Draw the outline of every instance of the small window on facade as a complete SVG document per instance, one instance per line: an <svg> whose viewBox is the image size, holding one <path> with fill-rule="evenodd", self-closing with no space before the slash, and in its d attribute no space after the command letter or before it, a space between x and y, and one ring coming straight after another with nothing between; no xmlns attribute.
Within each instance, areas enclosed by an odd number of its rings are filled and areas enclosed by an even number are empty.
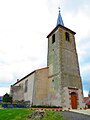
<svg viewBox="0 0 90 120"><path fill-rule="evenodd" d="M69 34L67 31L65 34L66 41L70 41Z"/></svg>
<svg viewBox="0 0 90 120"><path fill-rule="evenodd" d="M55 41L55 34L53 34L52 39L52 45Z"/></svg>
<svg viewBox="0 0 90 120"><path fill-rule="evenodd" d="M27 92L28 88L28 80L26 80L25 83L25 92Z"/></svg>
<svg viewBox="0 0 90 120"><path fill-rule="evenodd" d="M54 79L51 81L54 82Z"/></svg>

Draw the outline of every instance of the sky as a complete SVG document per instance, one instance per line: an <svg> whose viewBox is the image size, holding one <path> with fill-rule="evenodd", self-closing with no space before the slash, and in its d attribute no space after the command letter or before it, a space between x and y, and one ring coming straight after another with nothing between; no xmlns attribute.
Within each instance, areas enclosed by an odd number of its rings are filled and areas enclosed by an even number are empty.
<svg viewBox="0 0 90 120"><path fill-rule="evenodd" d="M4 93L9 93L10 89L10 85L14 84L17 80L22 78L34 70L47 66L47 35L56 27L56 23L58 15L58 7L62 8L61 9L61 13L64 23L65 27L66 27L76 32L75 39L76 37L76 46L78 55L80 71L82 79L83 86L84 96L88 96L88 93L90 89L90 0L37 0L39 1L33 0L0 0L0 96L6 94Z"/></svg>

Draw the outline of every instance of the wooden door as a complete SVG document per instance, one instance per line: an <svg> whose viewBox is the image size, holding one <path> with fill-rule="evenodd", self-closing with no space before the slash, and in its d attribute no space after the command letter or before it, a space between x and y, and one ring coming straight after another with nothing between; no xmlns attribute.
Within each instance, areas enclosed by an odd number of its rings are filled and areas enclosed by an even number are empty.
<svg viewBox="0 0 90 120"><path fill-rule="evenodd" d="M73 92L72 94L71 92L71 103L72 109L77 109L77 94Z"/></svg>

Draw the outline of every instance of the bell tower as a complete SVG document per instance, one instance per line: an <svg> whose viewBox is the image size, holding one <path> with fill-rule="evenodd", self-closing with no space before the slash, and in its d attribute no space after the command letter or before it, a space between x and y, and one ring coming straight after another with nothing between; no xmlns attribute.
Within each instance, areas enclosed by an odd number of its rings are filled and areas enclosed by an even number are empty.
<svg viewBox="0 0 90 120"><path fill-rule="evenodd" d="M53 29L47 37L48 39L48 53L47 64L49 67L49 97L48 95L49 100L49 104L53 106L53 105L57 106L61 106L62 107L74 109L81 108L83 107L83 97L82 86L82 82L81 80L79 67L77 51L76 52L75 35L76 33L68 28L64 26L64 23L59 9L59 13L58 15L56 27Z"/></svg>

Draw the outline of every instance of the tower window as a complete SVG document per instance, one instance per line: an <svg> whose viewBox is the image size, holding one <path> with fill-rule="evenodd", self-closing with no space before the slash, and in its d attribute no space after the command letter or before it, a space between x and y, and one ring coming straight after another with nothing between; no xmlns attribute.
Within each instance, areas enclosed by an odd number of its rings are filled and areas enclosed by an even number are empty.
<svg viewBox="0 0 90 120"><path fill-rule="evenodd" d="M66 41L70 41L69 33L67 31L65 34Z"/></svg>
<svg viewBox="0 0 90 120"><path fill-rule="evenodd" d="M51 81L54 82L54 79Z"/></svg>
<svg viewBox="0 0 90 120"><path fill-rule="evenodd" d="M53 34L52 39L52 45L55 41L55 34Z"/></svg>

